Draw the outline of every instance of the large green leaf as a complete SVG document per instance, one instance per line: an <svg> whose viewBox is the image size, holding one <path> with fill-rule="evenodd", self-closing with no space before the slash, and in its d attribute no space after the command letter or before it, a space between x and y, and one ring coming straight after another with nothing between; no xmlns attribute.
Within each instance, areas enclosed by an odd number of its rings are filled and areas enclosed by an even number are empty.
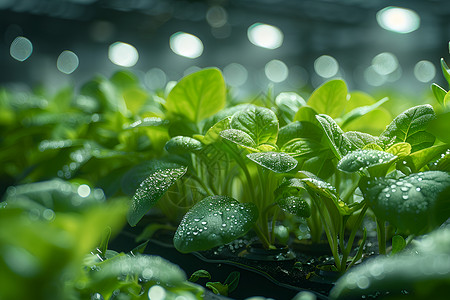
<svg viewBox="0 0 450 300"><path fill-rule="evenodd" d="M254 153L247 154L247 157L254 162L274 172L279 173L285 173L290 171L294 169L297 165L297 160L285 153L281 152L260 152Z"/></svg>
<svg viewBox="0 0 450 300"><path fill-rule="evenodd" d="M173 184L186 173L187 169L186 167L179 167L175 168L171 168L156 170L141 183L131 201L130 209L127 216L128 223L132 226L135 226L139 221L152 206L155 205L168 189Z"/></svg>
<svg viewBox="0 0 450 300"><path fill-rule="evenodd" d="M342 119L341 127L344 127L351 122L359 118L376 109L389 100L387 99L389 98L384 98L371 105L357 107L343 116Z"/></svg>
<svg viewBox="0 0 450 300"><path fill-rule="evenodd" d="M203 143L207 145L216 142L220 140L220 132L224 130L230 129L231 117L227 117L219 121L207 130L202 141Z"/></svg>
<svg viewBox="0 0 450 300"><path fill-rule="evenodd" d="M322 144L316 141L309 139L303 139L299 138L297 139L293 139L286 143L281 149L281 151L287 153L292 156L297 158L302 157L309 157L317 154L326 149Z"/></svg>
<svg viewBox="0 0 450 300"><path fill-rule="evenodd" d="M293 139L301 138L312 139L320 142L322 136L322 132L320 128L319 128L314 124L310 122L302 121L303 122L298 121L294 121L285 126L280 129L278 134L277 145L281 147L289 141Z"/></svg>
<svg viewBox="0 0 450 300"><path fill-rule="evenodd" d="M325 83L315 90L307 102L307 104L320 114L326 114L334 118L340 117L346 106L347 102L347 87L344 81L339 79L331 80Z"/></svg>
<svg viewBox="0 0 450 300"><path fill-rule="evenodd" d="M177 250L183 253L206 250L228 243L242 236L248 232L256 221L258 217L257 207L252 203L240 203L235 199L225 196L210 196L197 203L187 212L176 231L174 238L174 245Z"/></svg>
<svg viewBox="0 0 450 300"><path fill-rule="evenodd" d="M350 132L345 132L344 135L355 145L359 148L362 148L369 144L376 144L378 140L378 138L367 133L354 131L348 131Z"/></svg>
<svg viewBox="0 0 450 300"><path fill-rule="evenodd" d="M326 135L328 143L331 149L338 159L340 159L348 153L357 149L357 148L345 134L342 130L332 118L327 115L321 114L316 116L317 121L318 120L322 127L322 129Z"/></svg>
<svg viewBox="0 0 450 300"><path fill-rule="evenodd" d="M343 157L339 162L337 166L338 169L345 172L354 172L362 170L376 165L385 164L392 162L398 157L390 153L385 152L376 150L357 150L351 152Z"/></svg>
<svg viewBox="0 0 450 300"><path fill-rule="evenodd" d="M245 132L241 130L235 129L227 129L220 132L220 136L225 139L230 141L236 144L244 147L253 149L256 145L255 141L252 138L252 137Z"/></svg>
<svg viewBox="0 0 450 300"><path fill-rule="evenodd" d="M254 106L242 111L239 111L233 115L231 122L231 128L240 130L248 134L257 145L265 144L275 144L277 140L278 130L278 120L274 112L267 108Z"/></svg>
<svg viewBox="0 0 450 300"><path fill-rule="evenodd" d="M449 205L450 187L450 174L440 171L428 171L413 174L399 179L378 178L362 182L361 187L365 199L378 218L388 221L401 231L419 234L427 232L442 224L450 215Z"/></svg>
<svg viewBox="0 0 450 300"><path fill-rule="evenodd" d="M171 139L166 143L165 147L166 151L172 154L183 154L191 152L195 152L201 150L202 148L202 143L199 141L193 138L185 136L176 136Z"/></svg>
<svg viewBox="0 0 450 300"><path fill-rule="evenodd" d="M432 146L435 140L434 136L432 134L425 131L430 121L436 118L435 113L431 105L426 104L413 107L400 114L390 123L386 129L380 136L381 139L391 141L392 139L395 143L402 142L406 142L410 144L412 148L412 152L428 147Z"/></svg>
<svg viewBox="0 0 450 300"><path fill-rule="evenodd" d="M405 251L392 256L379 256L373 259L367 261L351 269L338 280L330 293L330 299L361 299L378 292L389 293L389 298L401 299L406 297L401 292L407 290L410 294L405 298L418 299L446 299L450 278L450 230L447 228L437 230L420 240L414 242L414 247L409 251Z"/></svg>
<svg viewBox="0 0 450 300"><path fill-rule="evenodd" d="M192 122L196 123L218 112L224 107L226 100L226 86L221 72L215 68L207 68L191 74L181 79L168 95L165 105L168 113L172 115L179 116Z"/></svg>
<svg viewBox="0 0 450 300"><path fill-rule="evenodd" d="M431 87L432 87L432 91L437 101L441 106L445 107L444 99L445 99L447 92L447 91L435 83L433 83Z"/></svg>
<svg viewBox="0 0 450 300"><path fill-rule="evenodd" d="M445 143L450 143L450 132L449 128L450 122L450 110L449 112L438 114L436 118L430 122L427 128L427 132L428 131L436 136L436 138Z"/></svg>
<svg viewBox="0 0 450 300"><path fill-rule="evenodd" d="M276 202L280 208L289 213L296 215L300 217L309 217L311 213L309 203L303 198L306 194L306 188L304 183L301 179L295 178L290 178L279 185L274 192Z"/></svg>

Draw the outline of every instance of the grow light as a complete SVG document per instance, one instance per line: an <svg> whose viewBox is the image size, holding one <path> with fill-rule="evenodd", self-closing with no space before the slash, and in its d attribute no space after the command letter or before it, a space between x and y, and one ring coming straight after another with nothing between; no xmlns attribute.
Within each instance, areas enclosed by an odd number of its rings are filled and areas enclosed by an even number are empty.
<svg viewBox="0 0 450 300"><path fill-rule="evenodd" d="M133 46L129 44L121 42L114 42L109 48L108 56L111 61L112 62L117 65L125 67L130 67L134 66L137 62L139 57L137 49Z"/></svg>
<svg viewBox="0 0 450 300"><path fill-rule="evenodd" d="M91 190L89 186L85 184L83 184L78 187L77 192L79 196L85 198L89 196L91 192Z"/></svg>
<svg viewBox="0 0 450 300"><path fill-rule="evenodd" d="M425 83L429 82L435 77L436 73L436 69L434 65L434 64L429 61L425 60L422 60L417 63L414 68L414 74L417 80L418 80Z"/></svg>
<svg viewBox="0 0 450 300"><path fill-rule="evenodd" d="M409 9L402 8L389 6L379 11L376 16L377 21L380 26L385 29L391 31L404 34L412 32L418 29L420 25L420 18L418 14L414 11Z"/></svg>
<svg viewBox="0 0 450 300"><path fill-rule="evenodd" d="M273 82L277 83L282 82L287 79L289 73L288 68L285 63L279 60L273 60L269 62L268 62L265 67L265 73L268 79Z"/></svg>
<svg viewBox="0 0 450 300"><path fill-rule="evenodd" d="M10 55L15 59L19 61L24 61L31 56L33 50L33 46L30 40L22 36L20 36L15 38L11 44L10 49Z"/></svg>
<svg viewBox="0 0 450 300"><path fill-rule="evenodd" d="M322 55L315 60L314 65L314 69L316 73L320 76L324 78L330 78L334 76L338 73L339 67L339 65L337 61L334 57L327 55Z"/></svg>
<svg viewBox="0 0 450 300"><path fill-rule="evenodd" d="M199 38L191 34L183 32L177 32L170 37L170 47L174 53L179 55L185 57L193 59L198 57L202 54L204 49L203 44Z"/></svg>
<svg viewBox="0 0 450 300"><path fill-rule="evenodd" d="M251 43L262 48L273 49L279 48L283 42L283 35L282 31L278 28L274 26L266 24L259 23L255 23L249 27L248 32L248 37Z"/></svg>
<svg viewBox="0 0 450 300"><path fill-rule="evenodd" d="M225 80L229 86L237 87L243 85L247 80L248 76L248 72L246 68L242 65L237 63L231 63L225 67L223 71L225 79Z"/></svg>
<svg viewBox="0 0 450 300"><path fill-rule="evenodd" d="M70 74L75 71L78 67L79 65L79 61L78 57L75 53L71 51L65 50L59 56L57 60L57 67L59 71L66 74Z"/></svg>

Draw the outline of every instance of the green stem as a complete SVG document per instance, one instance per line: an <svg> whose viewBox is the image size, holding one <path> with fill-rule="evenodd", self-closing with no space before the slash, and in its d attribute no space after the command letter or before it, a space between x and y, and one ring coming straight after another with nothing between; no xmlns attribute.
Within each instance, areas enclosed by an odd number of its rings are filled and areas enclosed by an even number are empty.
<svg viewBox="0 0 450 300"><path fill-rule="evenodd" d="M259 224L255 224L253 227L253 228L255 232L262 244L265 249L269 249L273 247L267 238L261 230L258 225Z"/></svg>
<svg viewBox="0 0 450 300"><path fill-rule="evenodd" d="M377 236L379 247L379 254L385 255L386 253L386 233L385 222L380 220L377 217L376 221L377 225Z"/></svg>

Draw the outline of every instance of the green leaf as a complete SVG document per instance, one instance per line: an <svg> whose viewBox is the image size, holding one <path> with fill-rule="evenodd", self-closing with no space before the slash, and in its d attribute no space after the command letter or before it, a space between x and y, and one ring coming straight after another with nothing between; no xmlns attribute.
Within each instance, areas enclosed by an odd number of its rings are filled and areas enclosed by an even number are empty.
<svg viewBox="0 0 450 300"><path fill-rule="evenodd" d="M326 150L322 144L313 140L308 139L304 139L298 138L300 139L293 139L286 143L281 149L281 151L287 153L293 157L302 157L315 155L324 150Z"/></svg>
<svg viewBox="0 0 450 300"><path fill-rule="evenodd" d="M385 164L391 162L398 157L390 153L385 152L376 150L356 150L344 156L339 162L337 166L338 169L345 172L354 172L362 170L366 168L381 164Z"/></svg>
<svg viewBox="0 0 450 300"><path fill-rule="evenodd" d="M428 131L433 134L436 138L445 143L450 143L450 132L449 128L450 120L450 112L445 112L447 113L439 114L437 115L436 119L430 121L426 131Z"/></svg>
<svg viewBox="0 0 450 300"><path fill-rule="evenodd" d="M211 279L211 276L209 272L205 270L197 270L192 274L188 280L191 282L196 282L201 278L207 278L208 280Z"/></svg>
<svg viewBox="0 0 450 300"><path fill-rule="evenodd" d="M223 284L220 282L207 282L206 285L206 287L212 290L214 294L219 295L228 296L228 285Z"/></svg>
<svg viewBox="0 0 450 300"><path fill-rule="evenodd" d="M221 72L215 68L207 68L191 74L181 79L168 95L167 100L165 104L168 114L182 117L194 123L197 123L202 120L213 115L219 111L225 106L226 98L226 86Z"/></svg>
<svg viewBox="0 0 450 300"><path fill-rule="evenodd" d="M450 83L450 69L443 58L440 59L442 60L440 60L442 72L445 78L449 85Z"/></svg>
<svg viewBox="0 0 450 300"><path fill-rule="evenodd" d="M220 132L224 131L225 130L230 129L231 117L227 117L219 121L210 128L206 132L202 142L207 145L216 142L220 140Z"/></svg>
<svg viewBox="0 0 450 300"><path fill-rule="evenodd" d="M325 114L330 116L334 118L340 117L346 106L347 102L347 87L344 81L339 79L331 80L325 83L315 90L312 94L307 102L307 104L320 114Z"/></svg>
<svg viewBox="0 0 450 300"><path fill-rule="evenodd" d="M383 151L383 150L378 144L372 143L370 143L366 145L361 149L366 150L376 150Z"/></svg>
<svg viewBox="0 0 450 300"><path fill-rule="evenodd" d="M341 126L343 128L352 121L357 119L376 109L389 100L388 98L384 98L371 105L364 106L358 107L349 112L342 117L342 121Z"/></svg>
<svg viewBox="0 0 450 300"><path fill-rule="evenodd" d="M444 153L442 153L438 160L434 163L433 169L435 170L439 170L443 171L450 172L450 149L446 149L448 150Z"/></svg>
<svg viewBox="0 0 450 300"><path fill-rule="evenodd" d="M234 143L241 146L252 149L256 146L256 144L252 137L245 132L241 130L235 129L228 129L221 131L219 134L221 137Z"/></svg>
<svg viewBox="0 0 450 300"><path fill-rule="evenodd" d="M392 237L392 250L390 254L393 255L402 251L406 246L406 242L404 238L400 235L396 235Z"/></svg>
<svg viewBox="0 0 450 300"><path fill-rule="evenodd" d="M386 140L394 139L394 143L402 142L406 142L410 144L412 148L412 152L414 152L433 145L435 139L433 135L425 131L430 121L436 118L435 113L431 105L425 104L427 105L420 105L409 109L400 114L390 123L386 129L380 136L381 139Z"/></svg>
<svg viewBox="0 0 450 300"><path fill-rule="evenodd" d="M437 145L417 151L411 154L410 157L416 169L415 171L418 171L429 163L435 158L446 150L450 146L447 144L443 144L445 145Z"/></svg>
<svg viewBox="0 0 450 300"><path fill-rule="evenodd" d="M289 196L287 197L282 197L277 199L276 202L280 208L284 211L297 216L300 217L306 218L310 217L311 213L310 207L307 201L299 197L293 196Z"/></svg>
<svg viewBox="0 0 450 300"><path fill-rule="evenodd" d="M282 92L275 98L275 102L277 106L277 108L283 112L286 115L287 119L286 121L292 121L295 115L299 108L306 105L305 101L301 96L296 93L292 92Z"/></svg>
<svg viewBox="0 0 450 300"><path fill-rule="evenodd" d="M447 92L447 91L434 82L431 86L433 94L434 94L435 98L439 104L443 107L445 107L445 103L444 100L446 96Z"/></svg>
<svg viewBox="0 0 450 300"><path fill-rule="evenodd" d="M312 139L317 141L321 141L322 133L321 129L314 124L309 122L304 121L300 122L298 121L294 121L283 127L279 130L278 134L277 145L281 147L286 144L290 140L299 138Z"/></svg>
<svg viewBox="0 0 450 300"><path fill-rule="evenodd" d="M247 154L247 157L254 162L264 167L265 168L277 173L286 173L294 169L297 165L297 160L285 153L281 152L261 152L257 153L253 153Z"/></svg>
<svg viewBox="0 0 450 300"><path fill-rule="evenodd" d="M139 221L152 206L155 205L168 189L173 184L186 173L187 169L186 167L179 167L177 168L171 168L156 170L142 182L133 197L131 201L130 209L127 215L128 222L131 226L135 226Z"/></svg>
<svg viewBox="0 0 450 300"><path fill-rule="evenodd" d="M295 115L294 120L294 121L298 121L303 122L301 121L309 122L315 124L317 123L317 121L315 117L318 113L312 108L308 106L304 106L300 108L299 109Z"/></svg>
<svg viewBox="0 0 450 300"><path fill-rule="evenodd" d="M238 271L234 271L230 273L224 283L224 284L228 286L228 293L230 293L234 291L237 287L239 283L240 278L240 274Z"/></svg>
<svg viewBox="0 0 450 300"><path fill-rule="evenodd" d="M278 130L278 120L275 114L272 110L263 107L253 106L243 111L239 111L233 115L231 122L231 129L237 129L243 131L248 134L257 145L265 143L271 144L275 144L277 140Z"/></svg>
<svg viewBox="0 0 450 300"><path fill-rule="evenodd" d="M165 145L165 147L166 151L172 154L185 154L190 152L194 152L198 151L202 149L202 143L199 141L193 138L184 136L176 136L169 140Z"/></svg>
<svg viewBox="0 0 450 300"><path fill-rule="evenodd" d="M177 250L183 253L206 250L228 243L242 236L248 232L256 221L258 217L258 210L255 204L251 203L240 203L236 200L227 196L219 196L217 195L208 197L194 205L185 215L179 225L174 237L174 245Z"/></svg>
<svg viewBox="0 0 450 300"><path fill-rule="evenodd" d="M353 144L359 148L362 148L369 144L373 144L377 142L377 137L375 137L367 133L354 131L348 131L350 132L345 132L344 134L351 142Z"/></svg>
<svg viewBox="0 0 450 300"><path fill-rule="evenodd" d="M404 142L400 142L393 145L386 150L387 153L390 153L399 157L406 156L410 154L411 152L411 145L408 143Z"/></svg>
<svg viewBox="0 0 450 300"><path fill-rule="evenodd" d="M419 173L412 174L403 178L397 179L378 178L361 183L361 189L367 202L378 218L388 221L400 230L407 233L422 234L427 232L442 224L450 216L450 212L447 208L450 194L450 174L439 171L428 171Z"/></svg>
<svg viewBox="0 0 450 300"><path fill-rule="evenodd" d="M316 115L317 119L321 125L324 132L327 138L327 141L331 149L337 158L340 159L345 155L351 151L357 150L357 148L344 133L340 127L337 124L330 116L321 114L322 115Z"/></svg>

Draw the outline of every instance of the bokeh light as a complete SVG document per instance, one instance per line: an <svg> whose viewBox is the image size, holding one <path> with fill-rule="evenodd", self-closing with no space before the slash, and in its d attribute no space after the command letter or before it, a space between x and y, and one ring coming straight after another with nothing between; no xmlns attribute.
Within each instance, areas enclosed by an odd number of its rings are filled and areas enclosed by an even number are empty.
<svg viewBox="0 0 450 300"><path fill-rule="evenodd" d="M30 57L33 51L33 46L30 40L22 36L20 36L15 38L11 44L10 49L10 55L15 59L19 61L24 61Z"/></svg>
<svg viewBox="0 0 450 300"><path fill-rule="evenodd" d="M128 43L120 42L116 42L111 44L109 48L108 56L111 61L112 62L117 65L125 67L130 67L134 66L137 62L139 58L138 52L136 48Z"/></svg>
<svg viewBox="0 0 450 300"><path fill-rule="evenodd" d="M369 66L369 67L365 69L364 74L364 78L365 80L369 85L377 87L382 85L387 81L387 77L383 75L381 75L376 71L375 70L373 66Z"/></svg>
<svg viewBox="0 0 450 300"><path fill-rule="evenodd" d="M429 61L425 60L421 60L415 65L414 70L414 74L417 80L421 82L427 83L433 80L436 74L436 69L433 63Z"/></svg>
<svg viewBox="0 0 450 300"><path fill-rule="evenodd" d="M266 24L259 23L255 23L248 28L248 37L251 43L262 48L273 49L279 48L282 45L284 36L281 30L274 26Z"/></svg>
<svg viewBox="0 0 450 300"><path fill-rule="evenodd" d="M384 52L375 56L372 60L372 64L374 71L381 75L387 75L392 73L398 68L399 64L397 58L394 54L388 52Z"/></svg>
<svg viewBox="0 0 450 300"><path fill-rule="evenodd" d="M211 27L218 28L222 27L223 26L227 23L228 18L226 10L221 6L213 6L208 9L208 10L206 14L206 19L208 23Z"/></svg>
<svg viewBox="0 0 450 300"><path fill-rule="evenodd" d="M282 82L288 78L289 72L288 68L284 62L274 59L276 60L272 60L265 65L265 74L268 79L273 82L278 83Z"/></svg>
<svg viewBox="0 0 450 300"><path fill-rule="evenodd" d="M334 57L327 55L322 55L315 60L314 65L314 69L316 73L320 76L324 78L330 78L334 76L338 73L339 69L339 65L337 61Z"/></svg>
<svg viewBox="0 0 450 300"><path fill-rule="evenodd" d="M389 6L379 11L376 16L377 21L380 26L385 29L391 31L404 34L412 32L418 29L420 25L420 18L418 14L414 11L409 9L397 7Z"/></svg>
<svg viewBox="0 0 450 300"><path fill-rule="evenodd" d="M91 190L89 186L85 184L83 184L78 187L77 192L79 196L85 198L89 196L91 192Z"/></svg>
<svg viewBox="0 0 450 300"><path fill-rule="evenodd" d="M165 72L161 69L157 68L153 68L146 72L145 75L144 80L146 85L151 89L154 90L162 89L164 88L167 81L167 77Z"/></svg>
<svg viewBox="0 0 450 300"><path fill-rule="evenodd" d="M237 63L231 63L224 68L223 72L225 79L226 83L231 86L236 87L242 86L247 81L248 77L248 72L246 68L242 65Z"/></svg>
<svg viewBox="0 0 450 300"><path fill-rule="evenodd" d="M203 44L199 38L191 34L183 32L177 32L170 37L170 47L173 52L181 56L193 59L198 57L202 55L204 49Z"/></svg>
<svg viewBox="0 0 450 300"><path fill-rule="evenodd" d="M79 64L79 59L77 55L73 52L68 50L64 50L59 56L57 60L57 67L59 71L66 74L70 74L76 70L78 68Z"/></svg>

